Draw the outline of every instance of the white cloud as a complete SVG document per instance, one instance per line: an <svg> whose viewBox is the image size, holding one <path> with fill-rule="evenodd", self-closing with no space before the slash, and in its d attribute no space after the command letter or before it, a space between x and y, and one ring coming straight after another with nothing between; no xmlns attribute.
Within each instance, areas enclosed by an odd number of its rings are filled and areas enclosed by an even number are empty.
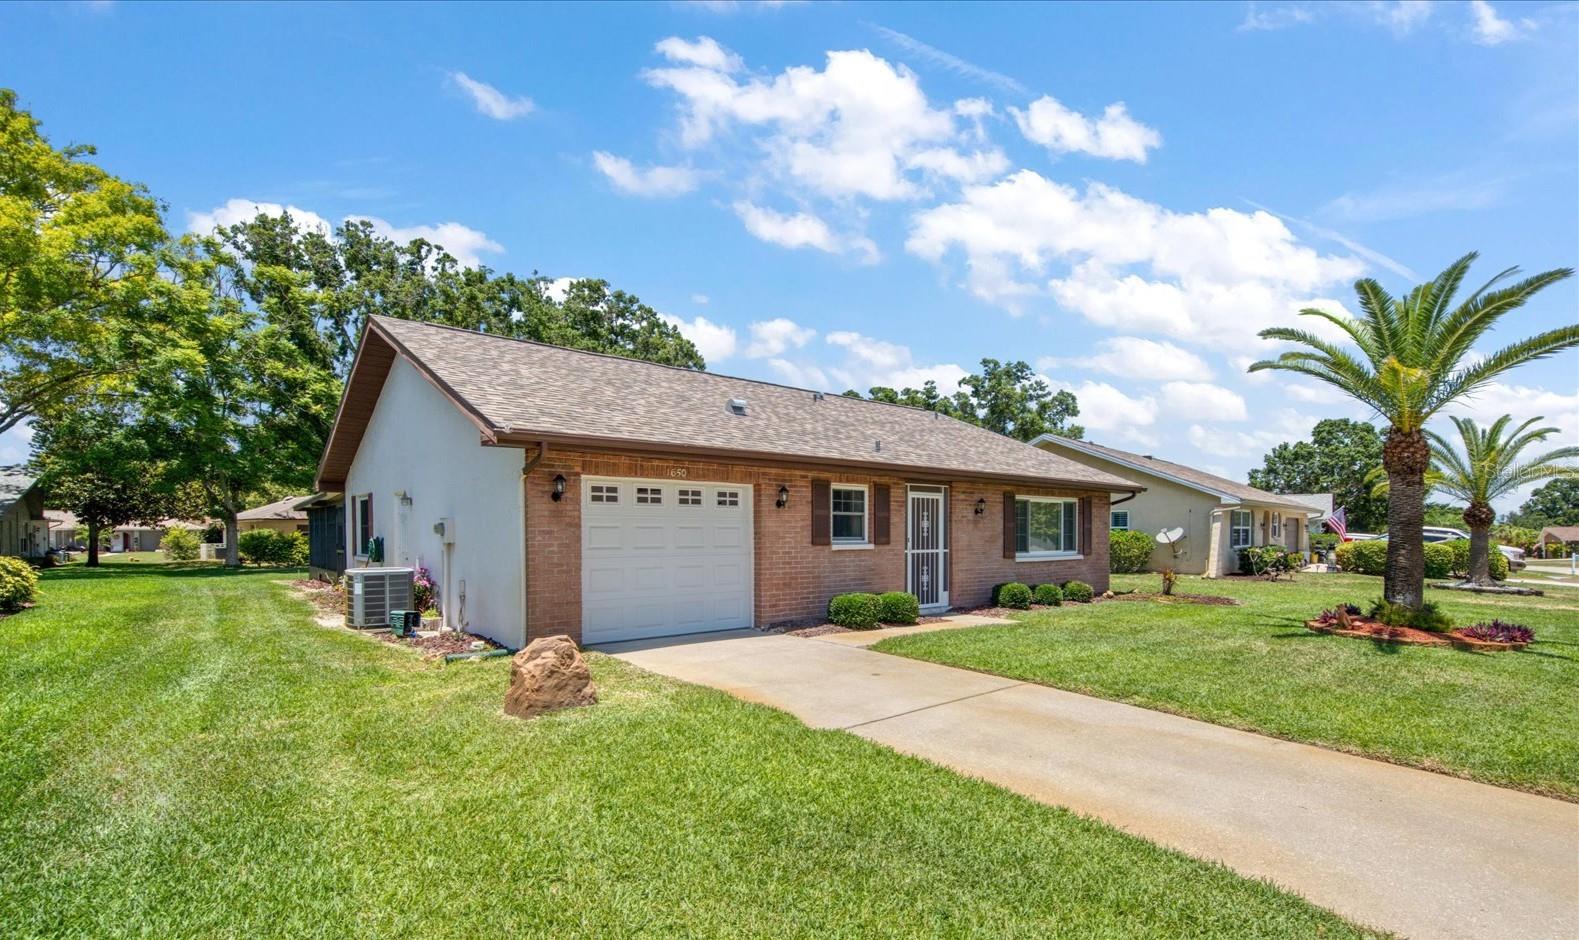
<svg viewBox="0 0 1579 940"><path fill-rule="evenodd" d="M1039 368L1052 369L1064 366L1116 375L1131 381L1205 380L1212 377L1212 369L1201 357L1170 342L1150 340L1136 337L1121 336L1104 339L1097 344L1098 352L1088 356L1062 359L1045 358L1037 363Z"/></svg>
<svg viewBox="0 0 1579 940"><path fill-rule="evenodd" d="M710 37L702 36L693 41L671 36L660 41L654 47L657 52L672 62L718 71L730 72L742 69L744 64L740 57L722 46Z"/></svg>
<svg viewBox="0 0 1579 940"><path fill-rule="evenodd" d="M1181 409L1186 413L1213 421L1244 421L1249 417L1245 400L1237 393L1218 385L1200 382L1173 381L1162 385L1162 393L1169 407Z"/></svg>
<svg viewBox="0 0 1579 940"><path fill-rule="evenodd" d="M1108 105L1100 118L1092 119L1066 107L1050 95L1044 95L1025 110L1009 109L1022 134L1029 140L1056 154L1074 152L1100 157L1146 163L1148 150L1161 146L1160 132L1132 119L1122 101Z"/></svg>
<svg viewBox="0 0 1579 940"><path fill-rule="evenodd" d="M1189 342L1247 341L1262 327L1287 322L1322 289L1350 281L1365 268L1357 259L1323 255L1297 241L1281 220L1266 212L1246 213L1223 208L1180 214L1095 182L1082 192L1023 169L995 183L965 187L960 200L914 214L906 249L928 261L941 262L955 249L965 256L968 288L978 297L1019 312L1030 297L1050 297L1093 322L1122 329L1163 333ZM1072 265L1064 275L1045 279L1055 260Z"/></svg>
<svg viewBox="0 0 1579 940"><path fill-rule="evenodd" d="M1471 0L1470 7L1473 18L1473 36L1475 41L1483 45L1497 45L1521 38L1534 28L1534 22L1527 18L1521 19L1518 24L1502 18L1491 4L1485 0Z"/></svg>
<svg viewBox="0 0 1579 940"><path fill-rule="evenodd" d="M789 385L821 391L831 391L834 384L826 372L813 364L793 362L782 358L771 358L768 362L769 367L777 374L781 381Z"/></svg>
<svg viewBox="0 0 1579 940"><path fill-rule="evenodd" d="M447 222L434 225L396 226L380 218L369 216L348 216L347 221L367 221L377 233L403 244L419 238L440 246L464 266L476 268L481 265L481 253L502 253L504 248L484 233L455 222Z"/></svg>
<svg viewBox="0 0 1579 940"><path fill-rule="evenodd" d="M662 314L662 319L679 330L682 335L693 343L708 363L728 359L735 353L737 346L737 336L735 330L729 326L711 321L699 315L688 321L672 315Z"/></svg>
<svg viewBox="0 0 1579 940"><path fill-rule="evenodd" d="M544 296L555 303L562 304L567 299L570 286L580 278L570 277L560 277L543 281L542 286Z"/></svg>
<svg viewBox="0 0 1579 940"><path fill-rule="evenodd" d="M250 221L260 215L277 217L288 214L301 229L329 235L333 227L326 219L316 213L295 206L269 202L263 202L242 198L233 198L207 212L189 211L187 215L188 230L200 234L210 234L214 229Z"/></svg>
<svg viewBox="0 0 1579 940"><path fill-rule="evenodd" d="M763 241L793 249L809 247L833 254L848 254L865 264L872 264L881 258L875 242L866 237L858 235L838 235L820 218L807 212L785 214L742 200L733 204L734 211L752 235Z"/></svg>
<svg viewBox="0 0 1579 940"><path fill-rule="evenodd" d="M1079 406L1079 414L1075 422L1094 432L1090 436L1097 440L1116 440L1148 444L1157 440L1151 429L1159 416L1159 402L1151 395L1131 395L1106 382L1088 381L1077 384L1047 378L1049 385L1055 390L1068 390L1076 396Z"/></svg>
<svg viewBox="0 0 1579 940"><path fill-rule="evenodd" d="M1512 180L1504 176L1472 172L1456 172L1423 179L1406 179L1383 185L1367 191L1347 193L1333 200L1323 207L1320 213L1358 222L1390 221L1446 211L1470 211L1495 207L1504 201Z"/></svg>
<svg viewBox="0 0 1579 940"><path fill-rule="evenodd" d="M508 95L491 85L471 78L462 72L454 71L449 74L450 80L470 97L479 112L496 120L507 121L526 116L535 110L535 104L529 97Z"/></svg>
<svg viewBox="0 0 1579 940"><path fill-rule="evenodd" d="M0 466L25 463L31 457L31 441L34 433L31 423L25 421L4 432L0 432Z"/></svg>
<svg viewBox="0 0 1579 940"><path fill-rule="evenodd" d="M763 129L767 135L758 142L766 155L768 172L828 197L862 196L882 200L907 199L925 194L919 184L905 175L908 158L917 152L945 145L960 137L953 111L932 108L910 69L895 66L865 50L828 52L824 70L795 66L770 79L752 77L741 80L727 70L690 64L648 70L643 75L648 84L673 91L679 98L681 143L693 149L710 143L719 131L736 126Z"/></svg>
<svg viewBox="0 0 1579 940"><path fill-rule="evenodd" d="M1433 12L1433 0L1370 0L1363 6L1375 21L1389 28L1399 35L1407 35L1430 18Z"/></svg>
<svg viewBox="0 0 1579 940"><path fill-rule="evenodd" d="M708 295L701 293L694 293L689 297L693 303L706 306L711 301Z"/></svg>
<svg viewBox="0 0 1579 940"><path fill-rule="evenodd" d="M1255 428L1249 430L1217 428L1197 423L1190 426L1187 432L1188 441L1203 453L1223 457L1252 458L1259 457L1279 444L1304 439L1320 417L1298 412L1292 409L1282 409L1273 416L1260 418Z"/></svg>
<svg viewBox="0 0 1579 940"><path fill-rule="evenodd" d="M1237 29L1241 31L1267 31L1280 29L1290 26L1310 23L1314 21L1315 15L1309 7L1302 5L1296 5L1267 8L1251 0L1246 6L1246 16Z"/></svg>
<svg viewBox="0 0 1579 940"><path fill-rule="evenodd" d="M752 323L749 328L751 340L744 353L748 358L759 358L776 357L790 349L804 347L816 334L816 330L802 326L787 318L781 317Z"/></svg>
<svg viewBox="0 0 1579 940"><path fill-rule="evenodd" d="M596 167L618 189L629 194L645 197L672 197L695 191L699 181L699 174L688 167L652 165L644 168L636 167L627 159L602 151L595 151L593 157Z"/></svg>
<svg viewBox="0 0 1579 940"><path fill-rule="evenodd" d="M1002 151L996 149L974 151L968 154L952 148L934 148L917 152L906 159L906 166L945 178L967 183L981 182L1001 175L1009 167L1009 161Z"/></svg>

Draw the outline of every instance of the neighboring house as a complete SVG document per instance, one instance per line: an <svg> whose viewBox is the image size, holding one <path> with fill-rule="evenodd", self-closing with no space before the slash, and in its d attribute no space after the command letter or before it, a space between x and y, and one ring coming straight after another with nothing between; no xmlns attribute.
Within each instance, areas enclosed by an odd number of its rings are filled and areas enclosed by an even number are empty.
<svg viewBox="0 0 1579 940"><path fill-rule="evenodd" d="M309 576L315 579L332 582L342 574L345 568L347 541L343 495L339 493L318 493L297 503L295 508L304 512L308 521L309 545Z"/></svg>
<svg viewBox="0 0 1579 940"><path fill-rule="evenodd" d="M929 610L986 604L995 583L1087 581L1099 592L1108 586L1107 516L1110 494L1140 489L1126 479L936 413L396 319L372 317L362 338L317 476L318 490L345 493L348 565L361 568L381 549L383 565L425 565L437 583L445 622L517 648L532 638L564 633L586 644L821 619L831 595L848 591L911 590Z"/></svg>
<svg viewBox="0 0 1579 940"><path fill-rule="evenodd" d="M1182 529L1182 538L1170 545L1158 544L1151 557L1152 570L1171 568L1180 573L1203 574L1211 578L1238 570L1238 548L1274 544L1293 550L1308 551L1310 542L1304 528L1313 509L1298 501L1179 464L1088 442L1044 434L1034 444L1103 472L1138 480L1146 489L1133 499L1112 504L1110 525L1114 528L1144 531L1154 536L1172 529Z"/></svg>
<svg viewBox="0 0 1579 940"><path fill-rule="evenodd" d="M165 533L172 528L180 528L202 534L208 525L202 521L175 519L163 519L155 525L137 523L118 526L109 532L109 551L114 552L143 552L159 550Z"/></svg>
<svg viewBox="0 0 1579 940"><path fill-rule="evenodd" d="M298 505L311 497L298 495L279 500L237 513L237 533L263 529L287 534L298 532L308 534L308 515Z"/></svg>
<svg viewBox="0 0 1579 940"><path fill-rule="evenodd" d="M1332 514L1334 507L1334 495L1330 493L1317 493L1315 494L1280 494L1284 499L1291 500L1309 508L1312 514L1307 517L1306 529L1308 534L1313 535L1321 534L1327 531L1325 520Z"/></svg>
<svg viewBox="0 0 1579 940"><path fill-rule="evenodd" d="M75 514L67 510L45 509L44 513L48 527L48 547L52 550L78 549L83 543L76 537L79 521Z"/></svg>
<svg viewBox="0 0 1579 940"><path fill-rule="evenodd" d="M43 495L36 485L35 477L19 466L0 466L0 555L36 558L44 555L48 547L48 523L44 514Z"/></svg>
<svg viewBox="0 0 1579 940"><path fill-rule="evenodd" d="M1566 557L1579 549L1579 526L1552 526L1541 529L1537 543L1543 557Z"/></svg>

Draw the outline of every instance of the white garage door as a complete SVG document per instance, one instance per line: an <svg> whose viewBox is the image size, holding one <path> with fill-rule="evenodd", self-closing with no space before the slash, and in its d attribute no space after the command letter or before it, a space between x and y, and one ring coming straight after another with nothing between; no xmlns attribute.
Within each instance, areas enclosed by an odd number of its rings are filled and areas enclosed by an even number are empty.
<svg viewBox="0 0 1579 940"><path fill-rule="evenodd" d="M582 481L583 642L596 643L750 627L752 619L752 507L750 486L635 479L588 478Z"/></svg>

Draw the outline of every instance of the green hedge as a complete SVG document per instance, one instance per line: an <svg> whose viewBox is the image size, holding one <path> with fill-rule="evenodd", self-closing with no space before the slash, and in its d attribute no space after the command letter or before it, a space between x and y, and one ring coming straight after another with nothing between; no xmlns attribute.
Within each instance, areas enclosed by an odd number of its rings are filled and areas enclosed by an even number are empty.
<svg viewBox="0 0 1579 940"><path fill-rule="evenodd" d="M299 566L307 564L309 557L309 545L307 536L300 533L281 533L270 530L253 530L239 534L237 550L244 561L262 565L280 565Z"/></svg>
<svg viewBox="0 0 1579 940"><path fill-rule="evenodd" d="M1467 538L1438 543L1452 552L1451 574L1462 577L1467 577L1469 569L1470 542ZM1509 563L1507 557L1498 549L1496 544L1490 544L1489 549L1489 565L1491 577L1495 580L1505 580L1509 573Z"/></svg>
<svg viewBox="0 0 1579 940"><path fill-rule="evenodd" d="M1155 542L1151 534L1141 531L1131 531L1119 530L1110 532L1109 550L1110 554L1110 571L1118 573L1132 573L1146 571Z"/></svg>
<svg viewBox="0 0 1579 940"><path fill-rule="evenodd" d="M1378 576L1385 575L1387 547L1386 539L1342 543L1337 550L1338 564L1347 572ZM1454 569L1454 551L1450 543L1428 543L1424 546L1425 577L1436 579L1450 577ZM1505 571L1507 561L1503 558L1503 566Z"/></svg>
<svg viewBox="0 0 1579 940"><path fill-rule="evenodd" d="M1062 590L1058 584L1040 584L1033 589L1033 599L1034 603L1046 606L1058 606L1062 605L1063 595Z"/></svg>
<svg viewBox="0 0 1579 940"><path fill-rule="evenodd" d="M11 613L21 609L24 604L31 603L36 597L38 585L38 576L32 567L20 558L9 556L0 556L0 612Z"/></svg>
<svg viewBox="0 0 1579 940"><path fill-rule="evenodd" d="M879 594L881 623L908 625L918 623L920 613L918 598L912 593L897 591Z"/></svg>
<svg viewBox="0 0 1579 940"><path fill-rule="evenodd" d="M870 629L877 625L882 613L882 604L878 595L867 593L848 593L837 595L830 599L828 607L828 619L831 623L851 629Z"/></svg>
<svg viewBox="0 0 1579 940"><path fill-rule="evenodd" d="M1089 584L1076 580L1072 580L1065 583L1062 587L1062 595L1064 599L1074 603L1090 603L1094 596L1094 590Z"/></svg>

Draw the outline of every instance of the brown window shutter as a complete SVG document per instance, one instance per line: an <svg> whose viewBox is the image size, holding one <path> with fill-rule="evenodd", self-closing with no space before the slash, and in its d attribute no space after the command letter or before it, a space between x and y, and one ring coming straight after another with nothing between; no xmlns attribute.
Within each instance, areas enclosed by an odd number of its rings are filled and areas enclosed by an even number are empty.
<svg viewBox="0 0 1579 940"><path fill-rule="evenodd" d="M811 485L811 545L831 545L831 501L830 482L826 480L812 480Z"/></svg>
<svg viewBox="0 0 1579 940"><path fill-rule="evenodd" d="M1094 523L1092 511L1093 501L1091 497L1081 497L1078 501L1079 522L1078 527L1078 536L1080 543L1076 549L1082 554L1089 554L1094 547L1092 542L1094 527Z"/></svg>
<svg viewBox="0 0 1579 940"><path fill-rule="evenodd" d="M872 484L872 498L873 502L872 511L872 542L877 545L886 545L890 543L890 486L881 484Z"/></svg>
<svg viewBox="0 0 1579 940"><path fill-rule="evenodd" d="M1017 536L1016 497L1014 493L1006 491L1003 495L1003 542L1002 546L1003 558L1012 559L1017 555Z"/></svg>

